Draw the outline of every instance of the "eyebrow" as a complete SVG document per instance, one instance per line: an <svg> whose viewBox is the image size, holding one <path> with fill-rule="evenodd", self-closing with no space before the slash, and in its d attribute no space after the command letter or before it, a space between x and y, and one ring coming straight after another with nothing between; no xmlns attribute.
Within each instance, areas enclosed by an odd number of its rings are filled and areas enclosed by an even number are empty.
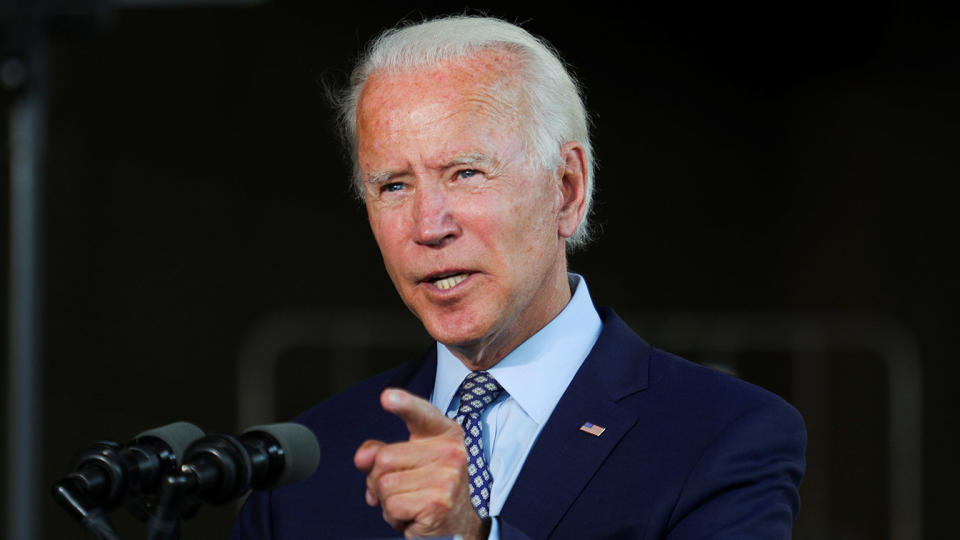
<svg viewBox="0 0 960 540"><path fill-rule="evenodd" d="M441 168L445 169L457 166L480 164L485 164L489 170L485 173L489 177L494 177L499 176L504 166L502 162L494 157L478 153L470 153L456 156Z"/></svg>
<svg viewBox="0 0 960 540"><path fill-rule="evenodd" d="M379 172L371 173L364 182L369 183L367 184L377 185L385 183L390 179L396 176L401 173L393 171L381 171Z"/></svg>
<svg viewBox="0 0 960 540"><path fill-rule="evenodd" d="M486 155L477 153L469 153L467 154L459 155L454 157L445 165L440 168L444 169L459 165L469 165L482 162L487 162L492 164L497 162L495 160Z"/></svg>
<svg viewBox="0 0 960 540"><path fill-rule="evenodd" d="M482 153L468 153L455 156L445 164L436 169L443 170L456 166L471 165L479 163L489 163L493 169L499 170L501 164L495 159ZM365 180L366 184L379 185L386 183L393 178L406 174L406 170L387 170L370 173Z"/></svg>

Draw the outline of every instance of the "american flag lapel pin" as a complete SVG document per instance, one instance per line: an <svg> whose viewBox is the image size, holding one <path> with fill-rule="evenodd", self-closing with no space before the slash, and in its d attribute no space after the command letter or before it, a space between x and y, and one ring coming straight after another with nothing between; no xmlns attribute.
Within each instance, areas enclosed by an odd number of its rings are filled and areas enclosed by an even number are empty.
<svg viewBox="0 0 960 540"><path fill-rule="evenodd" d="M606 428L594 424L589 422L585 422L579 429L582 431L592 435L598 437L604 432Z"/></svg>

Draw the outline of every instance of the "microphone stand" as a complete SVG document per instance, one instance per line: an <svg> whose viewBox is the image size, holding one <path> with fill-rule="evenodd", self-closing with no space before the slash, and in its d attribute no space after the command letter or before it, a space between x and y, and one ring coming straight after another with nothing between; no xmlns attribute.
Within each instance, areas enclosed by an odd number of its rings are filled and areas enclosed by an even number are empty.
<svg viewBox="0 0 960 540"><path fill-rule="evenodd" d="M66 478L53 485L53 498L69 513L86 527L94 536L98 540L121 540L107 519L107 514L88 497L83 489L79 487L74 479Z"/></svg>
<svg viewBox="0 0 960 540"><path fill-rule="evenodd" d="M196 491L197 479L195 474L180 474L164 476L160 491L152 513L147 522L147 540L180 540L181 534L180 520L189 518L195 515L201 502L191 495Z"/></svg>

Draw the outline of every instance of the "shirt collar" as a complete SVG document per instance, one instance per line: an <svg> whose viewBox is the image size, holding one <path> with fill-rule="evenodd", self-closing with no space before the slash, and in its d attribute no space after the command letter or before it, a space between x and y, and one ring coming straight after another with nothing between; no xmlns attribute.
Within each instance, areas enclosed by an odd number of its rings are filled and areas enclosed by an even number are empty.
<svg viewBox="0 0 960 540"><path fill-rule="evenodd" d="M511 352L488 371L531 418L541 426L545 424L560 398L596 341L602 329L602 323L591 300L585 279L572 273L567 275L574 293L569 303L553 320ZM445 345L437 343L437 372L431 401L439 410L448 411L454 404L456 391L469 370Z"/></svg>

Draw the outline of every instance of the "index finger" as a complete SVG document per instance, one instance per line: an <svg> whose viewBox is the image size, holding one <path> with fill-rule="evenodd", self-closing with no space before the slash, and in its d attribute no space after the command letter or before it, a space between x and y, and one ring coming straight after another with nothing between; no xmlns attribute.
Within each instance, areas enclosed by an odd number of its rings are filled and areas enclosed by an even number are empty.
<svg viewBox="0 0 960 540"><path fill-rule="evenodd" d="M429 402L404 390L397 388L388 388L381 393L381 404L386 411L396 415L405 422L412 437L427 437L460 432L460 426L443 414Z"/></svg>

